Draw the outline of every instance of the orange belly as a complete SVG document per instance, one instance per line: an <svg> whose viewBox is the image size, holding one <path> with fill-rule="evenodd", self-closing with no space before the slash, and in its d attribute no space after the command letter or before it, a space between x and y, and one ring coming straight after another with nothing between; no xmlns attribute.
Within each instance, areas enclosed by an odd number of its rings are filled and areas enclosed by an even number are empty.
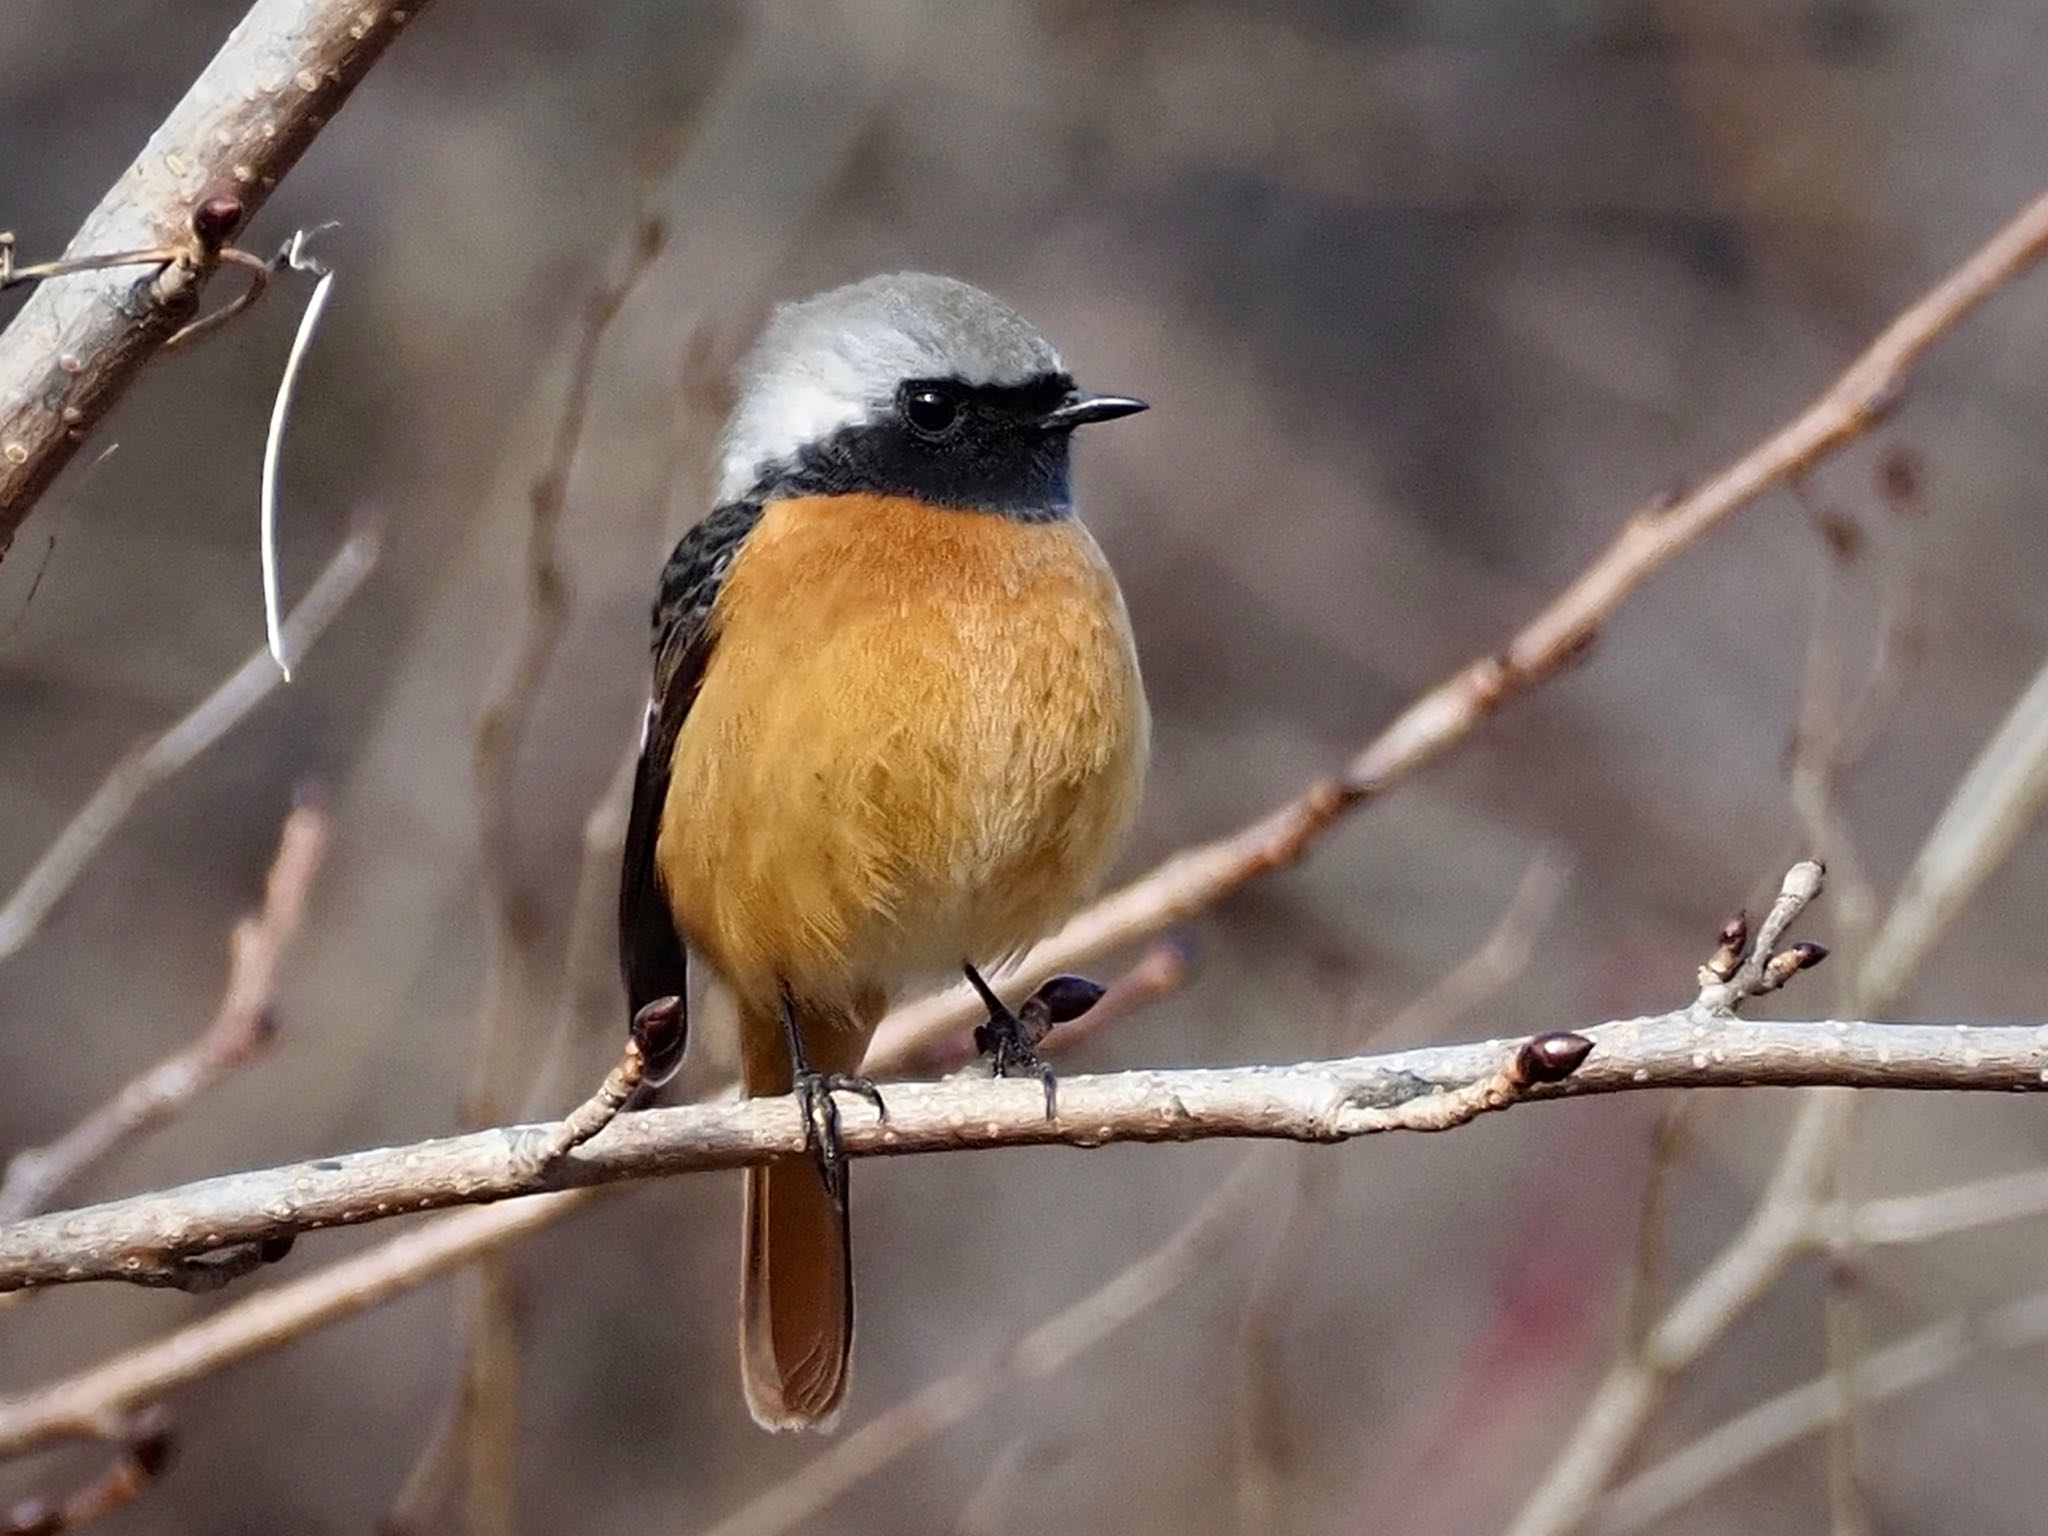
<svg viewBox="0 0 2048 1536"><path fill-rule="evenodd" d="M1001 960L1053 928L1102 876L1135 810L1148 744L1148 716L1123 603L1100 551L1077 521L1031 524L895 499L847 495L772 503L734 561L712 616L716 641L700 692L677 740L656 858L679 930L740 997L771 1005L782 984L809 1003L847 1012L918 977Z"/></svg>

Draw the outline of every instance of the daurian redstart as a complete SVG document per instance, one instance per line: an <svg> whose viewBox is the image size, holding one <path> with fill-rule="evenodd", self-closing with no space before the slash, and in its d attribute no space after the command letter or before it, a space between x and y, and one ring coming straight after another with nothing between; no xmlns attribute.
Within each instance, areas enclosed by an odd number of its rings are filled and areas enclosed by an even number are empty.
<svg viewBox="0 0 2048 1536"><path fill-rule="evenodd" d="M747 1171L740 1350L747 1405L773 1429L824 1425L844 1399L854 1318L844 1165L831 1138L835 1088L876 1095L855 1073L884 1008L906 986L1003 963L1055 926L1101 877L1135 811L1148 750L1149 717L1123 600L1102 552L1076 517L1068 471L1072 430L1143 410L1140 400L1080 391L1050 344L1012 309L959 280L909 273L872 278L777 310L742 369L738 403L723 435L715 509L679 542L662 574L653 620L654 683L626 845L621 897L621 957L633 1009L685 993L686 953L706 964L737 1001L745 1092L798 1095L818 1132L821 1167L786 1163ZM997 1065L1036 1062L1007 1009L991 1006Z"/></svg>

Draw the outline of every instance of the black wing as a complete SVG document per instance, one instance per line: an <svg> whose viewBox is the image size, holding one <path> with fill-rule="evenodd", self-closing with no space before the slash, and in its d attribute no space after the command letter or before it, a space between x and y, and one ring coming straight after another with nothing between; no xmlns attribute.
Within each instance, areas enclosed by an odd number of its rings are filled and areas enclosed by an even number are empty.
<svg viewBox="0 0 2048 1536"><path fill-rule="evenodd" d="M653 692L646 719L624 852L619 909L620 958L631 1009L635 1014L648 1003L669 996L685 996L686 954L659 879L655 855L675 743L696 696L714 644L709 618L733 558L761 515L758 503L732 503L719 507L681 539L664 568L653 614Z"/></svg>

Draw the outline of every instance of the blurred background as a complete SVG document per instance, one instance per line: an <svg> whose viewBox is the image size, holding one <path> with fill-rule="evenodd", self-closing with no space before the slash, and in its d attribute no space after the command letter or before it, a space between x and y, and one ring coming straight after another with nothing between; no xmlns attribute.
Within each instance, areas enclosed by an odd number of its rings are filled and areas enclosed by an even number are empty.
<svg viewBox="0 0 2048 1536"><path fill-rule="evenodd" d="M487 959L470 762L473 721L519 629L529 484L545 462L584 306L651 207L669 239L605 343L561 530L572 605L513 778L514 871L543 957L566 944L585 821L638 725L647 607L665 549L700 511L719 369L773 301L886 268L926 266L990 287L1044 326L1085 383L1144 395L1154 411L1082 446L1079 491L1128 595L1158 719L1154 775L1125 873L1252 819L1354 750L1414 692L1508 637L1647 497L1708 473L1790 417L1894 313L2040 189L2048 15L2028 0L1600 0L1078 4L1071 0L446 3L419 19L285 183L244 242L263 251L312 223L339 275L286 446L285 585L300 593L360 517L382 527L383 562L284 690L140 808L0 980L0 1154L44 1140L204 1024L297 786L320 787L335 839L283 982L278 1047L71 1193L78 1200L458 1126ZM1811 843L1786 791L1795 725L1881 676L1881 719L1842 783L1841 812L1880 891L1897 880L1974 750L2042 662L2048 279L2025 280L1933 353L1886 429L1694 549L1620 613L1585 665L1482 728L1470 746L1187 928L1187 985L1089 1041L1065 1069L1302 1059L1379 1029L1380 1044L1559 1027L1682 1004L1719 923ZM1129 1323L865 1477L803 1531L1488 1532L1508 1522L1615 1352L1660 1103L1634 1096L1503 1115L1442 1138L1389 1138L1262 1157L1214 1252ZM216 342L157 365L25 528L0 578L0 890L30 866L124 749L178 717L261 642L255 492L266 417L302 289L290 283ZM522 1526L548 1532L700 1532L780 1484L828 1443L761 1435L742 1407L734 1357L738 1178L712 1175L623 1191L513 1250L526 1369L516 1456ZM1247 1154L1208 1146L867 1161L855 1179L863 1314L848 1432L1085 1296L1171 1234ZM446 1281L177 1394L178 1465L109 1532L375 1530L446 1408L462 1340ZM0 219L31 258L57 252L240 16L236 0L14 0L0 12ZM2029 1529L2048 1496L2048 1371L2008 1355L1870 1412L1865 1450L1875 1530ZM2032 1103L1926 1097L1865 1103L1845 1175L1854 1193L1909 1191L2040 1161L2048 1136ZM85 1287L0 1313L0 1391L19 1391L390 1233L309 1237L281 1268L216 1297ZM2039 942L2048 839L2025 842L1913 986L1907 1017L2048 1018ZM1792 1102L1762 1091L1695 1105L1667 1205L1667 1268L1688 1275L1738 1227L1773 1159ZM1823 1264L1801 1267L1687 1379L1650 1441L1663 1451L1823 1367ZM2022 1225L1877 1256L1855 1296L1874 1343L2038 1284L2048 1232ZM1671 1533L1813 1531L1830 1517L1823 1443L1808 1439L1664 1524ZM1465 1017L1414 1003L1515 908L1528 963ZM521 1004L507 1071L522 1090L544 1053L562 967L550 960ZM0 1503L89 1474L97 1455L76 1450L0 1468ZM562 1107L609 1062L622 1019L603 1009L576 1034ZM1841 976L1822 971L1780 1006L1825 1013ZM1832 901L1806 931L1844 939Z"/></svg>

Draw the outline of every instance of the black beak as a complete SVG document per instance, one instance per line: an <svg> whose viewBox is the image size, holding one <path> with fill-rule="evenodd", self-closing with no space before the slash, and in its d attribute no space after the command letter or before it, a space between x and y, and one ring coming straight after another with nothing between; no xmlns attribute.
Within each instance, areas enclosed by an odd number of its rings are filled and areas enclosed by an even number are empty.
<svg viewBox="0 0 2048 1536"><path fill-rule="evenodd" d="M1112 420L1149 409L1146 402L1130 397L1092 393L1076 389L1058 406L1041 418L1040 426L1049 431L1068 431L1080 426Z"/></svg>

